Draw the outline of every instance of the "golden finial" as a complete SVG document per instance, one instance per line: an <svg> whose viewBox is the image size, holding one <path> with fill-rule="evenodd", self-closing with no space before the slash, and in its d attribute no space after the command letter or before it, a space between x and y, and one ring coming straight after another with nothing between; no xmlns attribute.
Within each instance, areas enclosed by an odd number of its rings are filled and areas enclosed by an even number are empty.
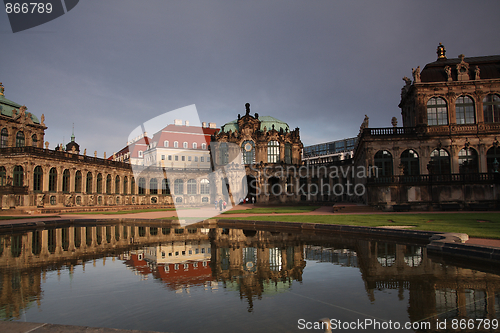
<svg viewBox="0 0 500 333"><path fill-rule="evenodd" d="M441 44L443 43L439 43L439 47L438 45L437 50L438 60L442 59L445 60L447 59L445 54L446 52L445 47Z"/></svg>

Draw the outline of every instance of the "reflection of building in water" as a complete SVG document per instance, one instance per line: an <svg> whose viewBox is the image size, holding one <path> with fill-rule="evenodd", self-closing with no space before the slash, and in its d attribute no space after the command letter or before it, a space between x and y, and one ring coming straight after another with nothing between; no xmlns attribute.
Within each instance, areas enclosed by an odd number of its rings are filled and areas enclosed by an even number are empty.
<svg viewBox="0 0 500 333"><path fill-rule="evenodd" d="M302 272L305 266L305 262L303 258L303 246L299 235L278 232L217 228L211 230L212 250L212 269L214 276L218 281L222 281L226 287L240 290L240 298L246 298L249 303L249 311L252 311L254 298L260 298L264 294L270 294L283 291L289 288L293 280L302 281Z"/></svg>
<svg viewBox="0 0 500 333"><path fill-rule="evenodd" d="M348 267L359 267L369 299L373 303L377 303L377 291L396 290L401 301L408 297L408 313L411 321L453 318L500 318L500 276L434 262L429 259L424 245L411 245L368 240L337 235L299 234L259 230L184 228L166 223L138 224L109 222L87 226L69 225L62 228L40 229L17 234L0 235L0 305L3 318L19 318L23 310L37 302L41 302L42 286L46 272L56 270L72 274L74 267L93 261L94 266L97 259L118 255L131 270L145 279L150 275L172 290L188 292L191 286L202 286L208 291L215 291L221 284L228 290L233 290L249 302L249 310L253 309L253 301L263 296L287 291L294 280L301 281L306 259Z"/></svg>
<svg viewBox="0 0 500 333"><path fill-rule="evenodd" d="M134 269L146 275L151 272L146 263L144 268L140 266L144 256L143 250L134 250L138 247L165 242L206 242L205 249L209 248L207 241L208 237L206 229L187 229L173 226L167 223L158 223L150 225L140 224L136 225L123 223L110 223L89 226L88 227L73 225L62 228L39 229L18 234L12 234L0 235L0 318L19 318L20 314L35 301L40 304L42 296L41 281L45 281L45 275L47 271L57 270L59 275L62 268L68 270L70 275L74 273L74 266L81 265L85 271L85 263L92 260L95 267L96 259L103 258L103 266L106 256L125 252L124 257L134 262Z"/></svg>
<svg viewBox="0 0 500 333"><path fill-rule="evenodd" d="M23 311L27 308L35 306L35 302L39 307L41 298L41 285L42 273L41 269L30 270L30 274L23 274L22 272L15 270L3 270L0 274L0 319L9 319L11 318L20 319Z"/></svg>
<svg viewBox="0 0 500 333"><path fill-rule="evenodd" d="M319 262L329 262L338 265L348 267L358 267L357 256L356 252L350 249L344 248L337 248L309 245L304 248L305 260L313 260Z"/></svg>
<svg viewBox="0 0 500 333"><path fill-rule="evenodd" d="M428 258L426 248L421 246L369 241L360 241L357 249L359 264L370 300L375 303L375 290L393 289L398 290L398 296L400 300L404 299L404 291L409 290L408 311L411 321L424 320L428 321L438 319L443 320L447 318L470 318L474 319L487 318L495 318L500 319L500 276L469 269L446 265L434 262Z"/></svg>

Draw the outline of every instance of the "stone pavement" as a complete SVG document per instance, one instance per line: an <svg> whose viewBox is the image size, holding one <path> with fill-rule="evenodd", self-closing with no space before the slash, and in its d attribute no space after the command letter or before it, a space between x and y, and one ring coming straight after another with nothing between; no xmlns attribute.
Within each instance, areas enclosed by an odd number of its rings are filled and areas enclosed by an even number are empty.
<svg viewBox="0 0 500 333"><path fill-rule="evenodd" d="M0 321L0 332L5 333L67 333L158 333L151 331L127 330L104 328L97 328L81 326L62 325L58 325L43 323L17 322L4 321Z"/></svg>

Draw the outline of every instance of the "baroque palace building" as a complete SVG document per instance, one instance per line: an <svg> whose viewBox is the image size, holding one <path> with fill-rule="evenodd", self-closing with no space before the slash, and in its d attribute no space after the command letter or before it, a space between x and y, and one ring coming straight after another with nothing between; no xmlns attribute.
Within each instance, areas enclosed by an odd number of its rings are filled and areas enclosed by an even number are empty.
<svg viewBox="0 0 500 333"><path fill-rule="evenodd" d="M270 116L260 116L256 112L253 117L250 113L250 103L245 104L246 111L244 116L238 115L237 119L221 126L221 130L212 136L211 148L212 160L215 168L230 164L241 164L245 166L245 174L240 181L243 187L249 191L247 196L253 202L266 203L275 203L296 202L301 200L300 193L291 189L299 179L297 173L301 164L303 144L300 139L299 127L291 131L288 124Z"/></svg>
<svg viewBox="0 0 500 333"><path fill-rule="evenodd" d="M500 56L466 57L462 54L452 59L446 58L444 46L440 44L437 49L437 60L428 64L420 72L420 66L412 70L413 80L404 77L405 84L402 89L400 106L404 127L398 127L396 117L392 121L393 128L368 128L367 121L361 127L354 158L356 165L365 167L376 166L379 174L362 180L367 186L366 199L367 203L385 208L406 209L413 207L451 209L465 208L480 209L492 208L497 201L499 188L498 168L500 157L499 141L500 133Z"/></svg>
<svg viewBox="0 0 500 333"><path fill-rule="evenodd" d="M44 114L39 121L34 114L26 112L27 108L5 98L3 86L0 82L0 130L1 136L0 159L0 209L38 210L43 208L59 210L74 207L94 209L109 206L164 205L176 204L187 205L210 204L216 197L224 194L220 183L217 191L216 182L210 179L210 164L207 146L210 141L210 136L216 131L215 124L211 123L201 129L202 136L186 124L175 129L170 125L150 139L145 135L107 159L97 157L97 152L92 156L87 156L86 149L82 154L73 134L66 147L59 145L53 150L48 148L49 142L44 143L44 132L47 128L44 123ZM182 146L176 147L177 142L173 139L171 149L167 138L177 138ZM180 162L169 165L163 162L169 161L172 156L175 162L178 158ZM192 159L190 166L182 161ZM161 147L156 145L161 138ZM174 130L183 134L177 133L172 137Z"/></svg>

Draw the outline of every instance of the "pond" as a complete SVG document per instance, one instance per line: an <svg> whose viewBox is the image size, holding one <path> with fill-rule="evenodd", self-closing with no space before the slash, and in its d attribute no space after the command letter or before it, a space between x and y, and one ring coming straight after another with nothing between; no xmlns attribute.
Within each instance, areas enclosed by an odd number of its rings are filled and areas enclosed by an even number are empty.
<svg viewBox="0 0 500 333"><path fill-rule="evenodd" d="M444 323L448 329L460 328L460 324L473 325L477 331L491 331L497 327L500 316L500 276L479 270L455 266L428 256L425 245L348 236L262 230L222 228L214 225L194 228L162 223L129 223L108 221L104 223L71 224L61 228L44 228L0 235L0 317L7 320L168 332L302 332L316 329L320 319L329 318L334 330L386 332L406 328L410 331L429 331Z"/></svg>

